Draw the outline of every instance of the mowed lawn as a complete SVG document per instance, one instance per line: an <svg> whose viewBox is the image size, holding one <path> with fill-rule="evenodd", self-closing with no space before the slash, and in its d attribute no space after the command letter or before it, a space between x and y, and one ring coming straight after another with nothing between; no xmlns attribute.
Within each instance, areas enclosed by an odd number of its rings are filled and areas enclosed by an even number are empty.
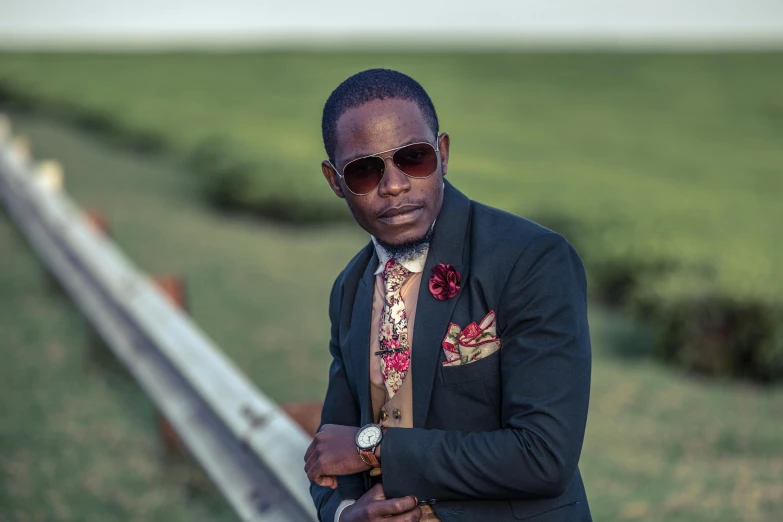
<svg viewBox="0 0 783 522"><path fill-rule="evenodd" d="M191 307L198 322L263 390L278 401L321 398L327 381L328 339L327 297L334 276L367 238L353 226L301 229L285 228L219 215L202 203L187 175L163 160L150 159L107 148L94 139L61 124L36 118L16 117L16 129L32 138L37 158L58 158L65 166L67 190L85 207L104 210L118 243L144 269L152 273L181 273L187 278ZM0 383L0 519L21 520L224 520L213 494L185 468L168 464L154 435L151 405L121 373L92 365L86 357L82 321L68 303L46 292L37 264L4 218L0 223L0 338L4 359ZM650 329L593 306L591 316L594 356L591 408L581 464L596 521L777 521L783 506L783 388L762 389L741 383L697 381L643 358L619 358L616 353L645 352L652 341Z"/></svg>

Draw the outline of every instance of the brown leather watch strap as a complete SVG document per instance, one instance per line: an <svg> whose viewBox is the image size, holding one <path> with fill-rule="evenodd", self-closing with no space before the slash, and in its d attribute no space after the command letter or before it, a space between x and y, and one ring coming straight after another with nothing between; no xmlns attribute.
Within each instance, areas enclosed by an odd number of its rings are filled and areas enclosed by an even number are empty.
<svg viewBox="0 0 783 522"><path fill-rule="evenodd" d="M370 466L375 468L380 467L380 464L372 450L363 450L359 449L358 452L360 457L364 463Z"/></svg>

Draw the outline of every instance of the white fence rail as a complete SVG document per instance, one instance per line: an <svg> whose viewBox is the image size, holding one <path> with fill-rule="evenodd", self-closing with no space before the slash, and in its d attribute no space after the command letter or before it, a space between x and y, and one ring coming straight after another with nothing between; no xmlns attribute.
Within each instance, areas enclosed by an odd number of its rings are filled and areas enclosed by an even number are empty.
<svg viewBox="0 0 783 522"><path fill-rule="evenodd" d="M111 240L94 229L74 202L36 170L25 149L12 143L10 134L0 120L0 199L39 257L68 293L76 305L135 378L163 414L242 520L258 522L301 522L316 520L302 459L310 438L240 371L186 314L173 305L151 280L139 271Z"/></svg>

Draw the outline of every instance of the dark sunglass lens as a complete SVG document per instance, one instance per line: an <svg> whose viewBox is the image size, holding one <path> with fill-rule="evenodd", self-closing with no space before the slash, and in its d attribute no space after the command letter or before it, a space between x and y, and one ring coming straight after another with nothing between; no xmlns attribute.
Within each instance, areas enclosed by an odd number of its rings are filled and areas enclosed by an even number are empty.
<svg viewBox="0 0 783 522"><path fill-rule="evenodd" d="M393 160L396 166L403 172L412 177L426 177L432 174L437 168L437 155L435 150L430 144L413 144L399 150L393 155Z"/></svg>
<svg viewBox="0 0 783 522"><path fill-rule="evenodd" d="M351 191L357 194L365 194L371 192L380 182L383 176L385 164L381 158L377 157L369 157L360 159L350 162L344 169L343 175L346 184Z"/></svg>

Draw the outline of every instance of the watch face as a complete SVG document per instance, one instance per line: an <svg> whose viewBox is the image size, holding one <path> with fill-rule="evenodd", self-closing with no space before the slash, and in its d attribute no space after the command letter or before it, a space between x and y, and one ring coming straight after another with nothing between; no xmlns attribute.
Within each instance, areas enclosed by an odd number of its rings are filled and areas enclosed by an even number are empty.
<svg viewBox="0 0 783 522"><path fill-rule="evenodd" d="M361 430L357 435L356 444L361 449L370 449L377 445L381 439L381 429L377 426L370 426Z"/></svg>

